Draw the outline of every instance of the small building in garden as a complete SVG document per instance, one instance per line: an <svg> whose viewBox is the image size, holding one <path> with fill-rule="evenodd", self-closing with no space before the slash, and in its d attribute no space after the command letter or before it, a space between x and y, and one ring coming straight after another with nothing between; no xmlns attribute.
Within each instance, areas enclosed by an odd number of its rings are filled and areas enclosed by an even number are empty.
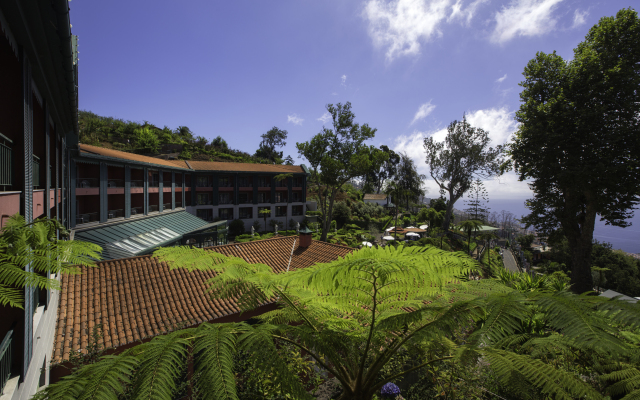
<svg viewBox="0 0 640 400"><path fill-rule="evenodd" d="M389 196L385 194L365 194L363 200L366 203L374 203L384 207L384 206L388 206L390 202Z"/></svg>

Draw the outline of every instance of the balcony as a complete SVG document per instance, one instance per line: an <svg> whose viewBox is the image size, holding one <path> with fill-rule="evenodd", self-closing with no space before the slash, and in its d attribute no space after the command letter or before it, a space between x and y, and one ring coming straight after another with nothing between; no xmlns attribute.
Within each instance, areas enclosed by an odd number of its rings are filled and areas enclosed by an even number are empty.
<svg viewBox="0 0 640 400"><path fill-rule="evenodd" d="M182 206L182 202L180 201L176 201L175 204L176 208L181 208Z"/></svg>
<svg viewBox="0 0 640 400"><path fill-rule="evenodd" d="M131 216L137 215L139 214L143 214L143 208L141 207L132 207L131 210Z"/></svg>
<svg viewBox="0 0 640 400"><path fill-rule="evenodd" d="M124 210L122 209L117 209L115 210L108 210L108 219L120 218L124 218Z"/></svg>
<svg viewBox="0 0 640 400"><path fill-rule="evenodd" d="M98 212L94 212L90 213L86 213L78 214L76 217L76 224L81 224L93 222L99 222L99 216Z"/></svg>
<svg viewBox="0 0 640 400"><path fill-rule="evenodd" d="M99 186L99 179L97 178L78 178L76 185L77 188L98 188Z"/></svg>
<svg viewBox="0 0 640 400"><path fill-rule="evenodd" d="M122 179L109 179L107 183L108 188L123 188L124 186L124 180Z"/></svg>
<svg viewBox="0 0 640 400"><path fill-rule="evenodd" d="M5 386L11 374L12 360L12 348L13 330L9 330L0 345L0 394L2 394Z"/></svg>
<svg viewBox="0 0 640 400"><path fill-rule="evenodd" d="M159 187L159 180L149 180L148 184L150 188L151 187Z"/></svg>
<svg viewBox="0 0 640 400"><path fill-rule="evenodd" d="M39 187L40 185L40 160L38 156L33 155L33 166L32 164L33 170L33 186L35 187Z"/></svg>
<svg viewBox="0 0 640 400"><path fill-rule="evenodd" d="M138 187L143 188L144 186L144 181L142 180L131 180L130 183L130 187Z"/></svg>
<svg viewBox="0 0 640 400"><path fill-rule="evenodd" d="M219 198L219 205L226 205L233 204L233 199L232 199L228 197L223 197Z"/></svg>
<svg viewBox="0 0 640 400"><path fill-rule="evenodd" d="M157 212L159 208L158 205L150 205L149 208L149 212Z"/></svg>
<svg viewBox="0 0 640 400"><path fill-rule="evenodd" d="M163 203L163 210L171 210L172 206L171 203Z"/></svg>
<svg viewBox="0 0 640 400"><path fill-rule="evenodd" d="M13 173L12 169L13 165L13 152L11 146L13 142L4 135L0 134L0 186L11 186L12 184Z"/></svg>
<svg viewBox="0 0 640 400"><path fill-rule="evenodd" d="M287 188L288 186L286 180L282 180L280 181L276 181L276 188Z"/></svg>

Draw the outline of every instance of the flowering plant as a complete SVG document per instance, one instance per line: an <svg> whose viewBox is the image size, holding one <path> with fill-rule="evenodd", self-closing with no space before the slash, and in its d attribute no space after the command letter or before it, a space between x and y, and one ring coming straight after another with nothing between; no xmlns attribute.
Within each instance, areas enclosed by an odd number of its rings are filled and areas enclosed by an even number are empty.
<svg viewBox="0 0 640 400"><path fill-rule="evenodd" d="M395 398L400 395L400 388L396 385L394 383L388 382L381 389L381 396L384 398Z"/></svg>

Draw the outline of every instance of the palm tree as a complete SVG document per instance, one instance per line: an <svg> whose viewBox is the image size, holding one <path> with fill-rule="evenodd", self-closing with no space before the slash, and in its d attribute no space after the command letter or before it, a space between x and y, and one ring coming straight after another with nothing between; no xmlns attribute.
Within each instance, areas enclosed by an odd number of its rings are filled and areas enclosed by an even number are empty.
<svg viewBox="0 0 640 400"><path fill-rule="evenodd" d="M234 371L234 358L240 352L251 354L247 361L268 380L295 399L311 399L302 380L288 368L280 349L284 346L292 347L312 359L316 367L337 378L343 390L340 400L371 400L384 384L401 378L409 373L446 360L475 365L481 359L485 360L501 383L508 385L514 375L553 398L601 398L600 394L571 371L564 371L519 350L526 349L545 358L549 349L583 351L612 358L633 351L617 337L621 326L640 327L639 306L593 296L580 296L565 292L520 292L491 280L460 282L457 277L477 269L477 262L463 254L447 252L431 247L365 248L336 261L277 275L265 264L249 264L240 259L227 258L212 251L182 247L161 249L154 254L173 267L212 270L217 273L209 282L212 296L221 299L233 298L246 312L275 299L281 308L260 315L258 324L234 323L204 324L198 327L173 332L88 365L39 392L39 398L52 400L78 398L116 398L127 391L133 399L172 399L191 364L193 368L188 384L204 398L238 400ZM531 319L531 306L539 313L546 313L544 329L532 334L524 330ZM399 352L417 355L411 363L394 361ZM474 327L461 344L451 340L470 327ZM607 325L606 318L620 325Z"/></svg>
<svg viewBox="0 0 640 400"><path fill-rule="evenodd" d="M267 218L271 213L271 212L270 208L263 208L263 209L259 211L259 214L263 216L264 220L265 230L266 233L267 227Z"/></svg>
<svg viewBox="0 0 640 400"><path fill-rule="evenodd" d="M392 200L396 199L395 200L395 222L394 237L397 241L398 214L398 205L401 198L411 193L411 192L405 189L397 182L392 181L387 184L384 192L386 195L391 196Z"/></svg>
<svg viewBox="0 0 640 400"><path fill-rule="evenodd" d="M90 242L57 240L58 234L63 237L68 235L67 230L55 219L39 219L27 225L23 216L17 214L9 218L0 235L0 305L20 308L24 308L24 288L29 286L41 289L60 289L59 280L51 279L45 274L58 273L70 274L79 272L77 266L91 266L94 260L100 259L101 247Z"/></svg>
<svg viewBox="0 0 640 400"><path fill-rule="evenodd" d="M482 222L478 220L466 220L459 225L460 230L461 230L467 233L468 237L468 254L471 255L470 252L470 244L472 233L477 230L481 225L482 227Z"/></svg>

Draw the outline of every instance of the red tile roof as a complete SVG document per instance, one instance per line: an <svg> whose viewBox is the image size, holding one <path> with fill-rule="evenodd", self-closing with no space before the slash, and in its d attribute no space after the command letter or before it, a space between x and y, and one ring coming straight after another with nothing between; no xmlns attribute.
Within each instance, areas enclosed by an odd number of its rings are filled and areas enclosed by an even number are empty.
<svg viewBox="0 0 640 400"><path fill-rule="evenodd" d="M385 200L387 199L387 195L385 194L365 194L364 196L364 200Z"/></svg>
<svg viewBox="0 0 640 400"><path fill-rule="evenodd" d="M245 163L223 162L204 161L166 160L110 149L84 144L79 144L81 154L91 154L120 159L148 163L163 166L184 168L199 171L217 171L240 172L253 172L288 173L305 173L304 169L300 166L288 165L260 164Z"/></svg>
<svg viewBox="0 0 640 400"><path fill-rule="evenodd" d="M206 281L215 275L210 271L199 271L189 272L182 269L170 270L166 264L159 262L157 258L148 255L137 257L99 262L95 267L83 267L81 275L66 275L62 277L53 355L53 362L57 363L68 360L70 350L85 349L94 326L102 323L102 337L99 343L106 348L114 348L174 330L179 327L195 325L240 312L234 298L223 301L210 299L206 292ZM277 272L307 267L320 262L330 262L353 251L350 247L315 241L307 248L298 248L299 240L294 235L252 242L214 247L209 249L230 256L240 257L251 263L264 263L270 266Z"/></svg>

